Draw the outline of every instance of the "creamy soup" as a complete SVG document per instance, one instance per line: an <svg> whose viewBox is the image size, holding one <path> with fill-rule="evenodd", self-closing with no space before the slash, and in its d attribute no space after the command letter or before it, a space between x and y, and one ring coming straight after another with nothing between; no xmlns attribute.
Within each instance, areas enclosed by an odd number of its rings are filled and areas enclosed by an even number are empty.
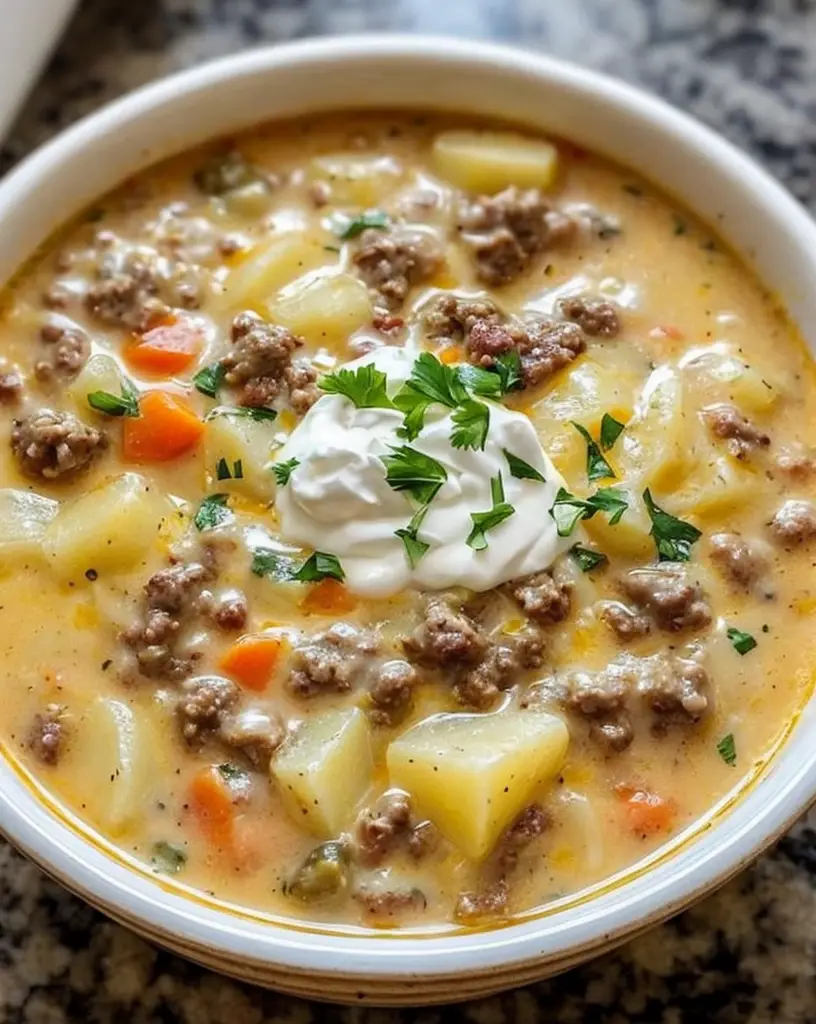
<svg viewBox="0 0 816 1024"><path fill-rule="evenodd" d="M7 289L0 322L2 687L0 730L6 749L58 802L149 870L249 909L320 923L397 927L494 925L609 878L679 837L757 772L809 694L813 675L816 399L812 361L774 301L710 230L636 175L567 143L459 118L357 113L262 127L171 160L129 180L45 246Z"/></svg>

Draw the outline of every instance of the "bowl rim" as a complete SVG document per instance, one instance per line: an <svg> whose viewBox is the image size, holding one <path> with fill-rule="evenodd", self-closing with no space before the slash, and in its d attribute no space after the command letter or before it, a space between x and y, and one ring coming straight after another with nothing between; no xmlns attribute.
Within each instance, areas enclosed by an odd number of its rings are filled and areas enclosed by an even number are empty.
<svg viewBox="0 0 816 1024"><path fill-rule="evenodd" d="M720 834L720 845L701 837L652 870L648 886L636 878L582 907L570 908L571 919L551 925L558 915L488 929L411 938L410 933L317 934L278 924L249 922L226 910L208 908L159 880L140 879L132 869L117 863L61 816L54 815L8 756L0 758L0 829L16 846L71 889L142 933L195 957L217 950L227 971L241 974L241 965L272 966L294 973L380 980L453 979L458 972L491 974L513 965L581 957L670 916L736 873L780 835L816 798L816 748L813 754L781 773L768 770L729 815L733 827L725 833L719 821L711 823L709 840ZM755 202L778 224L778 234L790 240L816 273L816 226L805 211L773 178L721 137L663 101L604 75L546 56L505 46L440 37L372 34L300 41L252 50L188 69L143 87L92 113L31 154L0 183L0 223L18 224L14 217L32 215L38 190L53 182L58 168L123 125L141 121L202 93L223 80L270 75L283 68L334 67L385 58L458 65L485 72L525 75L585 97L588 102L620 108L661 135L702 151L714 168L737 187L755 189ZM796 728L816 729L816 711L811 699ZM157 154L143 154L142 166L157 159ZM784 762L784 748L775 757Z"/></svg>

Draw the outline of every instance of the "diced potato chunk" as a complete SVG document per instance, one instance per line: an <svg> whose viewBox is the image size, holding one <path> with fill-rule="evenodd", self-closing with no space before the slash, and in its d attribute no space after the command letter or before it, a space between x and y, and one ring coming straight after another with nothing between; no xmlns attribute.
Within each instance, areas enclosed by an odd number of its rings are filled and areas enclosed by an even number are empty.
<svg viewBox="0 0 816 1024"><path fill-rule="evenodd" d="M232 309L245 308L264 309L266 304L281 288L310 271L336 260L335 254L328 252L320 242L303 231L292 231L276 235L256 245L230 273L224 285L223 304Z"/></svg>
<svg viewBox="0 0 816 1024"><path fill-rule="evenodd" d="M641 489L648 486L657 490L674 488L694 466L695 439L700 435L699 424L692 411L687 412L682 379L670 369L662 368L654 372L645 385L634 421L629 425L618 443L620 447L618 460L623 476Z"/></svg>
<svg viewBox="0 0 816 1024"><path fill-rule="evenodd" d="M776 384L736 355L712 351L703 353L687 363L686 370L695 379L704 403L724 401L734 402L745 414L760 414L768 412L780 397L781 390Z"/></svg>
<svg viewBox="0 0 816 1024"><path fill-rule="evenodd" d="M5 488L0 490L0 521L3 525L0 535L0 559L7 568L10 562L28 558L41 554L42 550L41 544L47 528L59 509L59 502L28 491Z"/></svg>
<svg viewBox="0 0 816 1024"><path fill-rule="evenodd" d="M46 530L43 539L43 549L46 557L59 575L69 578L82 574L89 568L115 573L127 570L146 556L157 541L163 518L173 512L171 502L137 473L125 473L63 505Z"/></svg>
<svg viewBox="0 0 816 1024"><path fill-rule="evenodd" d="M367 288L361 281L348 273L309 275L295 282L279 294L268 306L274 320L316 345L328 345L345 341L349 335L372 319L373 311Z"/></svg>
<svg viewBox="0 0 816 1024"><path fill-rule="evenodd" d="M92 823L106 833L116 836L135 826L144 816L151 805L149 797L154 777L155 747L141 718L123 701L112 699L95 699L68 724L70 743L66 756L60 767L63 785L76 794Z"/></svg>
<svg viewBox="0 0 816 1024"><path fill-rule="evenodd" d="M548 188L553 185L558 169L558 154L555 145L540 139L532 138L510 131L449 130L438 135L433 143L432 156L434 168L440 176L467 191L478 193L496 193L509 186Z"/></svg>
<svg viewBox="0 0 816 1024"><path fill-rule="evenodd" d="M596 514L592 519L583 521L582 526L590 537L604 553L611 557L638 558L646 558L653 557L655 553L654 541L650 535L651 523L642 500L641 493L609 480L609 483L624 494L629 505L622 518L614 525L609 525L609 516L603 513Z"/></svg>
<svg viewBox="0 0 816 1024"><path fill-rule="evenodd" d="M275 490L275 479L270 467L272 460L271 452L274 446L275 423L264 420L255 420L248 416L218 412L206 420L205 457L209 475L208 486L219 491L240 493L263 502L272 500ZM240 459L243 477L217 481L215 468L222 457L231 468Z"/></svg>
<svg viewBox="0 0 816 1024"><path fill-rule="evenodd" d="M695 516L703 518L720 517L745 507L757 492L757 473L747 464L736 460L728 455L720 454L712 444L709 457L701 459L697 467L685 480L682 487L673 491L666 501L666 506L672 513L682 517Z"/></svg>
<svg viewBox="0 0 816 1024"><path fill-rule="evenodd" d="M568 744L568 732L563 720L548 714L512 709L489 715L447 714L432 716L407 731L389 746L387 760L391 784L409 792L420 815L430 818L446 838L470 858L481 859L490 852L502 832L530 800L537 789L552 778L561 766Z"/></svg>
<svg viewBox="0 0 816 1024"><path fill-rule="evenodd" d="M636 377L634 373L624 368L604 365L587 357L576 362L573 368L561 377L549 393L532 407L529 414L547 452L570 486L575 486L585 477L586 445L570 421L581 423L597 438L603 414L608 413L620 422L627 423L633 414L633 399ZM617 451L608 458L614 464Z"/></svg>
<svg viewBox="0 0 816 1024"><path fill-rule="evenodd" d="M379 205L399 184L402 177L402 168L393 158L368 156L360 153L324 154L311 160L307 174L310 182L326 182L330 188L330 200L334 205L369 207Z"/></svg>
<svg viewBox="0 0 816 1024"><path fill-rule="evenodd" d="M309 718L275 756L271 769L285 803L296 822L322 838L334 836L352 824L357 810L371 783L373 764L370 731L365 715L359 708L347 710L332 710Z"/></svg>
<svg viewBox="0 0 816 1024"><path fill-rule="evenodd" d="M123 372L113 358L102 353L91 357L77 376L69 385L67 390L81 415L102 415L94 412L88 404L87 396L96 391L103 391L118 396L122 393L124 378Z"/></svg>

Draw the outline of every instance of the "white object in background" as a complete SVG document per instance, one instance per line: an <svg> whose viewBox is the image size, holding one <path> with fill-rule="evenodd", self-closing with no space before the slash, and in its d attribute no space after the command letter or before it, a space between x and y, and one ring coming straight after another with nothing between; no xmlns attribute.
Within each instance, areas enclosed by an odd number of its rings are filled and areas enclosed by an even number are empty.
<svg viewBox="0 0 816 1024"><path fill-rule="evenodd" d="M51 52L75 5L76 0L0 0L0 23L3 29L0 35L0 136L5 133Z"/></svg>

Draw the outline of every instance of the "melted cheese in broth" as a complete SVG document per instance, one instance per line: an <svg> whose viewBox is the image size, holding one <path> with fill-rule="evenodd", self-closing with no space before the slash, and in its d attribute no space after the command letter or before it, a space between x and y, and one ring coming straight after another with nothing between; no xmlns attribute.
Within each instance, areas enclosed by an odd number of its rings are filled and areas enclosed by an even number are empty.
<svg viewBox="0 0 816 1024"><path fill-rule="evenodd" d="M130 180L61 232L7 287L0 325L0 452L2 687L0 730L7 751L57 800L139 863L226 902L310 921L392 928L491 923L567 896L633 866L705 817L769 757L810 692L813 674L816 399L812 361L781 310L715 234L635 174L575 148L456 118L353 113L272 126L176 158Z"/></svg>

